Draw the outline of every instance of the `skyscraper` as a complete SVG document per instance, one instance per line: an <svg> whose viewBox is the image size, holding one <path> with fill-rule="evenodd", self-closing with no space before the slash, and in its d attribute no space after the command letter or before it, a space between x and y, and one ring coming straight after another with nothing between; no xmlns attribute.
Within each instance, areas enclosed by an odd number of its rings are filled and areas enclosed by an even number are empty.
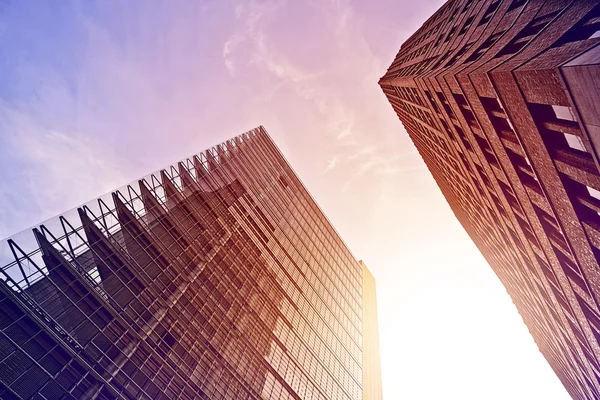
<svg viewBox="0 0 600 400"><path fill-rule="evenodd" d="M355 259L262 127L260 127L148 176L0 243L0 398L35 398L146 399L363 399L363 366L379 358L377 332L363 328L363 274L369 274L368 310L374 310L374 282L365 266ZM369 377L370 386L380 384L380 377ZM368 314L369 321L376 321L376 315Z"/></svg>
<svg viewBox="0 0 600 400"><path fill-rule="evenodd" d="M600 180L598 152L600 148L600 6L598 1L540 0L454 0L446 3L403 44L394 61L379 83L458 219L503 283L540 349L572 397L579 399L600 399Z"/></svg>

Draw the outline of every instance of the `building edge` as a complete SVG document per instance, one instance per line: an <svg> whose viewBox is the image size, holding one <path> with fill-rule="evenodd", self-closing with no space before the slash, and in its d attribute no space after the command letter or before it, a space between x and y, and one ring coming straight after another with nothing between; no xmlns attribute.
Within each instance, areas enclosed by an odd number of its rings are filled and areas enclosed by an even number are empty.
<svg viewBox="0 0 600 400"><path fill-rule="evenodd" d="M376 291L376 283L375 279L363 260L359 261L362 268L363 281L362 296L362 312L363 330L362 334L363 356L363 380L362 384L363 394L363 400L382 400L382 388L381 369L377 306Z"/></svg>

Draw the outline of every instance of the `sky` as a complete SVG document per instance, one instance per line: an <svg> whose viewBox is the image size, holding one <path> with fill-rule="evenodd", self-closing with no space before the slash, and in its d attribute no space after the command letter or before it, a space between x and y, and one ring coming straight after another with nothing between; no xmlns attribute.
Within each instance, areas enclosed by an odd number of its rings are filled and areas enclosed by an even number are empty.
<svg viewBox="0 0 600 400"><path fill-rule="evenodd" d="M377 83L406 39L444 2L439 0L408 0L120 1L2 1L0 8L0 238L6 237L124 184L259 125L265 127L354 254L366 262L377 282L383 387L384 399L566 399L570 398L535 345L508 294L454 216Z"/></svg>

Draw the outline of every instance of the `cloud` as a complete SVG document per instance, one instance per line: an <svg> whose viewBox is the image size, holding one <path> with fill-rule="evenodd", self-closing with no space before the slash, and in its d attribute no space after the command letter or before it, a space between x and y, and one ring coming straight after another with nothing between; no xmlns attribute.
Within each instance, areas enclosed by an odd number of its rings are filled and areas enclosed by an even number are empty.
<svg viewBox="0 0 600 400"><path fill-rule="evenodd" d="M425 165L421 163L415 165L412 161L419 154L413 150L402 153L383 154L375 145L372 145L361 149L347 157L348 161L354 171L346 182L343 187L344 191L348 190L350 186L360 179L369 176L375 177L381 179L385 179L388 177L394 177L400 174L413 171L424 169Z"/></svg>
<svg viewBox="0 0 600 400"><path fill-rule="evenodd" d="M323 71L307 71L291 62L285 55L287 49L281 51L274 42L274 36L266 30L273 21L281 17L280 12L287 1L268 1L260 2L252 1L248 4L238 4L235 8L235 15L239 22L240 28L232 33L225 42L223 46L223 55L228 69L233 68L233 59L238 51L245 54L246 58L245 63L249 65L253 65L271 74L281 81L287 81L300 84L296 86L297 93L305 99L319 101L315 99L315 92L313 88L303 82L316 79L323 75ZM238 56L243 59L243 54Z"/></svg>
<svg viewBox="0 0 600 400"><path fill-rule="evenodd" d="M0 219L3 223L3 234L7 235L24 226L30 226L53 215L63 212L66 204L72 206L86 201L125 183L125 179L122 173L123 164L117 161L114 151L99 140L76 131L69 131L67 127L61 126L50 128L42 121L35 117L37 113L27 108L20 109L2 104L0 108L2 119L1 127L4 132L14 132L5 136L0 143L10 154L5 154L4 166L17 165L22 169L6 170L0 179ZM25 196L24 201L18 201L14 194Z"/></svg>
<svg viewBox="0 0 600 400"><path fill-rule="evenodd" d="M411 157L399 158L393 154L398 149L388 148L386 141L375 140L371 131L372 121L364 120L365 108L369 107L368 101L359 94L363 92L362 81L353 76L353 81L346 81L346 64L328 64L325 57L315 70L310 64L295 62L295 48L287 43L279 43L272 29L274 23L285 19L291 3L274 1L261 3L253 2L236 7L236 15L241 23L242 28L230 35L224 46L224 58L231 59L237 53L236 62L255 67L265 75L273 78L275 82L265 99L269 99L283 88L290 89L297 97L310 103L317 114L314 118L324 122L322 146L328 150L322 160L326 163L325 174L334 169L341 169L347 175L346 188L364 176L373 176L381 179L393 176L407 170L406 163ZM324 40L332 40L331 49L336 52L335 58L349 64L358 65L363 73L363 79L375 88L376 77L381 73L382 62L373 56L361 32L361 21L348 1L338 0L329 2L310 2L314 15L314 26L306 35L314 35L316 43L307 55L311 57L319 57L318 42ZM357 53L363 56L356 60Z"/></svg>
<svg viewBox="0 0 600 400"><path fill-rule="evenodd" d="M375 144L371 144L361 148L357 151L354 152L348 156L349 160L355 160L360 158L369 157L374 157L376 154L378 150L378 146L374 145Z"/></svg>
<svg viewBox="0 0 600 400"><path fill-rule="evenodd" d="M234 34L227 40L223 46L222 54L224 61L226 67L231 76L235 76L235 67L233 59L232 54L236 46L237 46L244 40L238 35Z"/></svg>
<svg viewBox="0 0 600 400"><path fill-rule="evenodd" d="M12 2L0 15L0 48L7 62L0 64L0 73L4 78L0 83L0 237L11 234L99 195L190 153L190 149L199 150L208 144L216 143L221 132L241 132L249 126L233 130L227 124L234 118L226 118L223 110L238 109L239 97L231 96L228 72L222 61L222 48L215 46L213 34L225 37L227 33L214 29L199 31L199 27L207 27L217 13L224 16L226 7L214 2L120 6L118 15L114 15L115 5L109 1L100 3L70 4L58 7ZM224 52L226 57L235 45L231 43Z"/></svg>
<svg viewBox="0 0 600 400"><path fill-rule="evenodd" d="M340 160L340 156L338 154L328 161L328 164L324 172L325 173L326 173L331 170L333 170L336 166L339 160Z"/></svg>
<svg viewBox="0 0 600 400"><path fill-rule="evenodd" d="M124 169L132 177L172 161L175 149L182 157L189 153L188 148L211 143L251 126L263 124L276 135L277 142L285 152L287 145L321 175L336 169L336 180L353 182L365 176L382 178L397 173L407 162L388 157L396 150L383 135L379 117L385 104L374 102L380 94L375 82L382 64L373 55L362 34L360 17L348 1L267 1L235 2L232 7L219 2L209 2L197 9L185 2L174 8L124 7L122 18L130 22L126 30L113 22L108 4L67 18L72 29L64 33L64 46L54 46L55 61L49 67L36 60L28 60L14 70L23 82L31 82L24 106L8 98L2 112L12 117L0 119L0 147L11 153L11 164L21 166L20 180L5 179L4 190L19 185L30 199L30 208L39 211L39 201L31 200L41 192L32 186L45 186L43 197L56 200L56 206L45 213L56 212L98 194L99 183L109 190ZM15 48L23 48L43 58L39 48L52 48L43 32L37 35L35 46L17 40ZM220 41L197 29L216 15L220 16L219 28L212 32ZM12 199L9 207L15 215L19 199ZM59 205L59 190L66 192ZM12 132L28 132L17 138ZM44 19L55 21L50 12ZM14 33L15 39L28 37Z"/></svg>
<svg viewBox="0 0 600 400"><path fill-rule="evenodd" d="M280 1L275 1L255 2L253 1L248 4L237 4L234 9L235 18L241 23L241 28L230 35L223 45L223 57L226 67L231 74L234 75L235 69L233 58L239 45L243 43L245 48L250 48L252 54L250 63L256 63L261 65L279 77L296 80L300 79L299 71L295 70L293 66L279 60L271 53L266 41L266 37L262 29L263 20L274 14L277 10L284 2Z"/></svg>
<svg viewBox="0 0 600 400"><path fill-rule="evenodd" d="M332 105L326 107L329 111L329 121L326 132L328 136L334 137L337 142L341 141L345 142L355 132L353 132L355 121L355 111L339 102L337 102Z"/></svg>

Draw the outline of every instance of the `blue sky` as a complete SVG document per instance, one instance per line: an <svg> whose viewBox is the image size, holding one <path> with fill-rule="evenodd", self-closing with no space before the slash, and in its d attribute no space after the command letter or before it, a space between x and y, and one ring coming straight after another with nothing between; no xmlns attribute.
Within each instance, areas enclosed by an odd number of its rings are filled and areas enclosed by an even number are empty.
<svg viewBox="0 0 600 400"><path fill-rule="evenodd" d="M407 1L325 1L56 1L4 1L0 9L0 237L5 237L182 158L259 125L265 126L357 257L364 259L378 281L384 395L386 399L567 399L567 395L534 344L506 292L456 220L377 84L403 41L443 3L437 0Z"/></svg>

